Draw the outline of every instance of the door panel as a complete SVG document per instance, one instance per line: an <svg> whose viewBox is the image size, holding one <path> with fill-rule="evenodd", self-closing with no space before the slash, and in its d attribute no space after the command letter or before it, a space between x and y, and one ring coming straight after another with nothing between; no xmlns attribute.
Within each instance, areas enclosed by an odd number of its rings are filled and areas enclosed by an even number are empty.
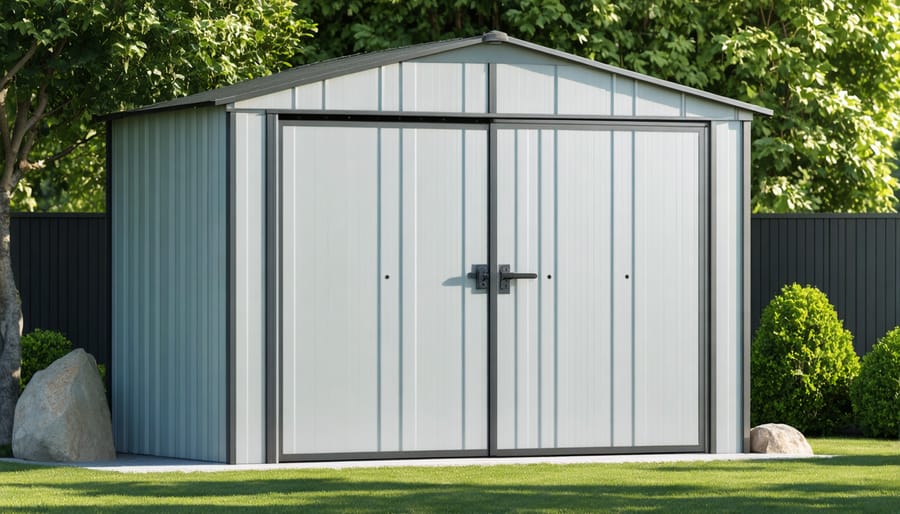
<svg viewBox="0 0 900 514"><path fill-rule="evenodd" d="M700 229L700 131L647 131L603 128L496 128L498 264L510 264L513 271L538 273L537 280L515 280L509 294L497 296L497 449L501 451L552 448L700 447L701 443L700 280L701 258Z"/></svg>
<svg viewBox="0 0 900 514"><path fill-rule="evenodd" d="M287 455L481 449L487 448L487 295L473 290L466 274L473 264L487 263L487 131L478 129L287 125L283 129L283 197L292 200L283 207L282 263L283 291L282 453Z"/></svg>
<svg viewBox="0 0 900 514"><path fill-rule="evenodd" d="M378 226L378 137L375 129L323 127L315 128L285 127L283 184L286 201L283 208L283 377L283 453L375 451L378 447L378 378L379 336ZM344 152L344 144L354 148L352 153ZM351 182L359 187L347 188Z"/></svg>
<svg viewBox="0 0 900 514"><path fill-rule="evenodd" d="M698 157L699 133L639 132L635 134L634 199L634 400L635 446L699 445L700 401L699 365L700 316L699 309L700 262L699 205L696 194L699 190Z"/></svg>
<svg viewBox="0 0 900 514"><path fill-rule="evenodd" d="M517 280L508 296L498 297L498 449L611 446L611 390L609 376L612 333L608 320L611 307L610 244L612 221L610 158L611 133L607 131L565 131L529 129L501 129L497 131L498 193L498 262L511 264L513 270L538 273L537 280Z"/></svg>

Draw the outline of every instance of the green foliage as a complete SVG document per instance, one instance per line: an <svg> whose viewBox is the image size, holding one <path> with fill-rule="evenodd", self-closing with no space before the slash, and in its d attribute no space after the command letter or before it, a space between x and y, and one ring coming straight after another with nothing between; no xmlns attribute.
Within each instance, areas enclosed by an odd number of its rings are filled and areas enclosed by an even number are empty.
<svg viewBox="0 0 900 514"><path fill-rule="evenodd" d="M864 432L869 436L895 438L900 437L900 327L895 327L882 338L863 359L859 375L851 386L851 393L854 413Z"/></svg>
<svg viewBox="0 0 900 514"><path fill-rule="evenodd" d="M895 0L865 0L861 2L740 0L709 2L698 0L492 0L454 0L443 2L432 0L317 0L298 4L298 13L319 23L320 34L299 58L306 61L447 38L476 35L494 29L550 47L774 109L773 118L756 118L753 123L752 206L756 212L820 211L846 212L893 211L898 180L891 175L896 151L892 148L900 122L900 6Z"/></svg>
<svg viewBox="0 0 900 514"><path fill-rule="evenodd" d="M850 403L850 384L859 372L860 364L852 345L852 335L846 330L826 295L814 287L793 284L784 287L763 311L751 348L751 423L755 425L772 422L789 424L802 432L813 434L829 433L849 423Z"/></svg>
<svg viewBox="0 0 900 514"><path fill-rule="evenodd" d="M42 168L35 169L20 181L12 199L12 210L23 212L102 212L106 211L105 164L105 153L103 135L106 129L96 128L99 135L74 149L71 155L66 158L48 163Z"/></svg>
<svg viewBox="0 0 900 514"><path fill-rule="evenodd" d="M72 342L64 335L57 331L37 329L21 337L21 345L22 361L20 379L20 389L24 389L35 373L46 368L56 360L66 355L72 351Z"/></svg>
<svg viewBox="0 0 900 514"><path fill-rule="evenodd" d="M92 120L96 116L172 98L268 74L288 66L303 40L315 29L311 23L295 17L291 0L200 0L189 2L177 0L144 0L121 2L99 2L92 0L31 0L0 3L0 78L12 73L5 95L0 94L0 107L7 116L1 120L14 132L17 118L37 117L37 123L23 141L32 145L20 158L26 158L27 166L13 203L18 210L97 210L104 207L104 131ZM5 145L0 146L0 162L7 160Z"/></svg>

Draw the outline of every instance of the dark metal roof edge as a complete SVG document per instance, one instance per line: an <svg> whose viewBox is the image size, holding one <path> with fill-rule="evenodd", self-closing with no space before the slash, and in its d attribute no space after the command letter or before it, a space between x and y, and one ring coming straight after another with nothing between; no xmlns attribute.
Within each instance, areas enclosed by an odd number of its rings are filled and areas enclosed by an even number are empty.
<svg viewBox="0 0 900 514"><path fill-rule="evenodd" d="M356 54L299 66L264 77L253 79L236 84L123 112L106 114L95 119L103 121L122 118L143 113L164 111L206 105L222 105L262 96L295 87L394 63L422 58L478 44L511 44L519 47L635 80L709 100L761 115L771 116L775 112L770 109L628 70L511 37L501 40L487 37L495 32L491 32L486 35L419 44L362 54Z"/></svg>
<svg viewBox="0 0 900 514"><path fill-rule="evenodd" d="M191 108L212 107L219 105L216 102L208 100L198 100L194 102L181 104L174 104L175 100L171 100L132 110L115 112L106 114L92 118L92 121L99 122L112 121L146 113L158 113L167 112ZM190 97L182 97L181 99L191 98Z"/></svg>
<svg viewBox="0 0 900 514"><path fill-rule="evenodd" d="M510 37L508 42L521 47L587 66L604 71L661 87L674 90L716 102L726 104L740 109L767 116L772 116L775 112L771 109L694 88L614 66L539 45L515 38Z"/></svg>

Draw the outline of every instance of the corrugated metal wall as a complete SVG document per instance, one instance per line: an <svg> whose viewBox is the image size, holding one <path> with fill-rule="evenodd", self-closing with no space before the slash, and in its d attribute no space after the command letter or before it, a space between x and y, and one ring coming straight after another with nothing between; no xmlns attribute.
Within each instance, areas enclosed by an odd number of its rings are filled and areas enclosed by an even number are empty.
<svg viewBox="0 0 900 514"><path fill-rule="evenodd" d="M113 285L112 334L113 424L118 451L215 461L226 460L226 186L227 182L226 123L225 109L204 108L126 118L112 122L112 281Z"/></svg>
<svg viewBox="0 0 900 514"><path fill-rule="evenodd" d="M825 292L836 308L839 317L854 336L854 345L858 354L863 355L889 330L900 323L900 219L900 215L755 215L751 221L752 243L752 305L751 322L754 335L762 310L784 285L794 282L813 285Z"/></svg>
<svg viewBox="0 0 900 514"><path fill-rule="evenodd" d="M36 328L58 330L72 340L74 346L83 348L94 356L98 363L109 364L109 251L108 224L106 214L46 214L16 213L11 216L12 265L21 299L25 334Z"/></svg>

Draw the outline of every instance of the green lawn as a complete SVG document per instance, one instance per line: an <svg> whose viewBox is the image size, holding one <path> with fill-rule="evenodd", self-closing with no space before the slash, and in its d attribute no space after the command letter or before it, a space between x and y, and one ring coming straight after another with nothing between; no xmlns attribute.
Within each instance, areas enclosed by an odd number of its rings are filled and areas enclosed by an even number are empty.
<svg viewBox="0 0 900 514"><path fill-rule="evenodd" d="M397 511L427 512L580 511L748 511L779 510L791 512L831 510L835 511L900 512L900 442L853 439L815 439L811 441L816 453L839 455L830 459L618 465L519 465L479 467L358 469L350 470L292 470L204 473L127 474L69 468L0 464L0 512L97 511L122 509L152 512L164 509L189 511L266 509L292 512L300 509L366 512Z"/></svg>

